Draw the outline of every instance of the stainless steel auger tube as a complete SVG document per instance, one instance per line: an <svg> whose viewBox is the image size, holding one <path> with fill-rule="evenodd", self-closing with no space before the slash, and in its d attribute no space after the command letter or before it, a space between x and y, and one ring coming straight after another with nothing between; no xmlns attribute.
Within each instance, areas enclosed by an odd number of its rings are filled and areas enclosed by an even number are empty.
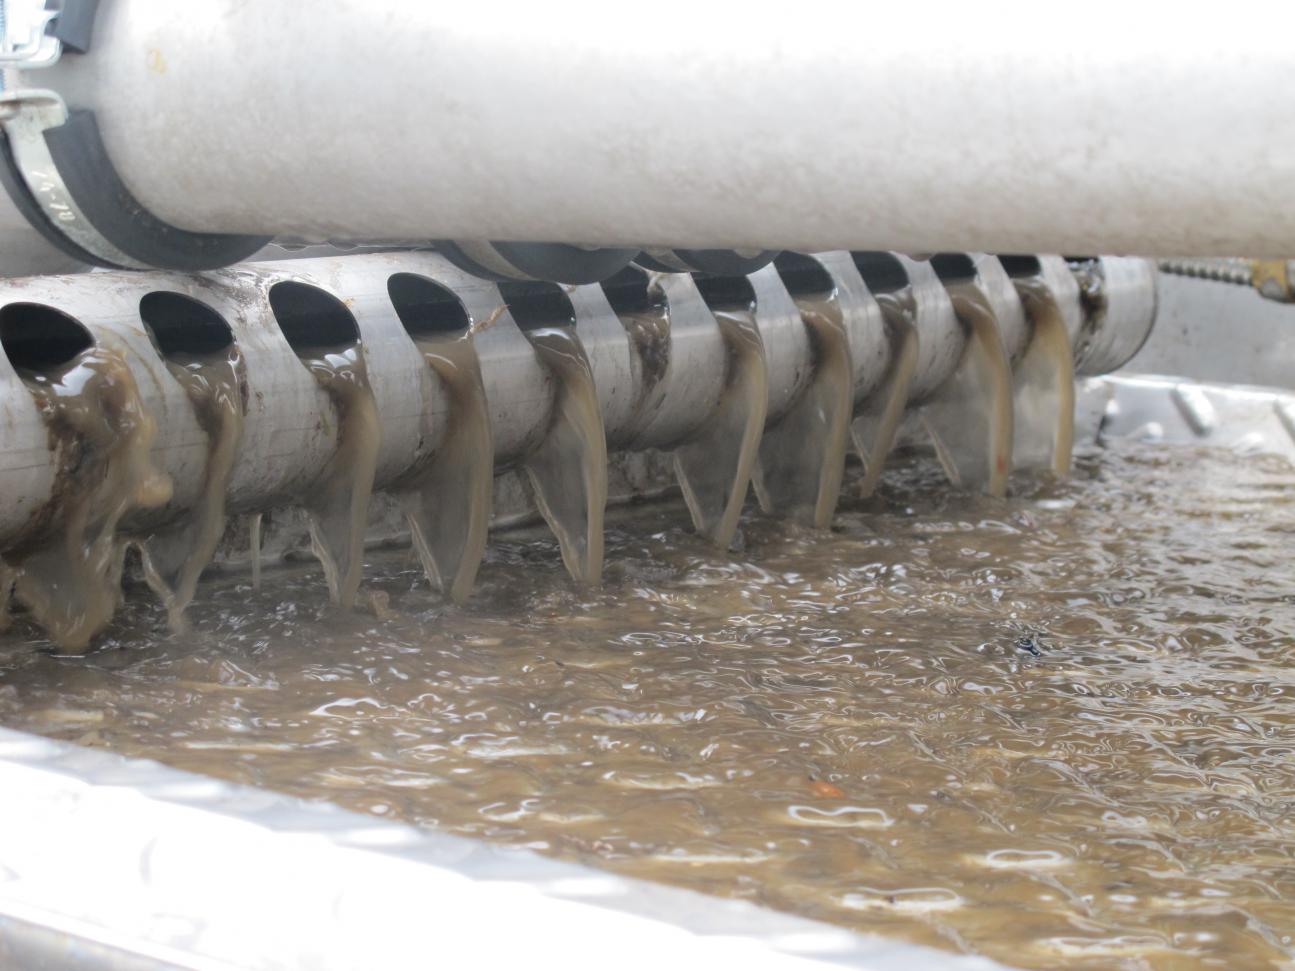
<svg viewBox="0 0 1295 971"><path fill-rule="evenodd" d="M1074 266L1085 311L1084 322L1075 344L1077 374L1087 376L1103 374L1117 369L1132 358L1145 343L1155 317L1157 304L1156 267L1152 261L1099 257L1076 262Z"/></svg>
<svg viewBox="0 0 1295 971"><path fill-rule="evenodd" d="M358 328L375 396L382 434L376 486L394 483L438 448L449 407L444 388L420 358L392 303L387 283L395 274L416 274L444 287L471 320L493 427L495 462L501 468L527 454L545 433L554 401L554 386L494 285L474 279L433 253L401 253L253 265L205 275L111 273L17 280L0 287L0 332L7 354L0 356L0 421L6 448L0 467L0 546L9 544L36 524L56 485L49 435L14 367L41 341L58 339L49 318L123 353L160 428L151 455L174 482L173 500L148 518L162 522L192 505L203 484L207 444L189 401L162 363L139 309L145 294L166 291L208 307L226 321L247 367L246 425L229 489L229 510L234 513L291 501L319 476L338 443L333 406L299 359L277 323L270 295L282 284L298 284L330 294ZM635 404L644 395L642 362L609 297L616 288L592 285L567 289L576 331L589 360L610 447L672 447L694 435L714 406L727 354L714 319L691 276L633 271L627 282L669 309L669 362L650 421L635 426ZM849 324L855 400L864 401L893 366L872 289L903 288L911 292L921 351L909 398L918 403L946 380L962 353L962 330L931 264L885 254L826 253L812 258L833 280ZM1153 315L1153 280L1142 261L1105 259L1084 266L1100 321L1076 327L1076 340L1087 342L1089 366L1115 367L1142 342ZM768 425L776 424L808 380L814 367L809 338L778 268L772 265L748 278L768 364ZM1083 311L1068 269L1059 277L1058 298L1072 321L1091 321L1094 310Z"/></svg>
<svg viewBox="0 0 1295 971"><path fill-rule="evenodd" d="M719 247L730 253L831 247L1012 252L1121 252L1182 255L1285 254L1295 240L1295 157L1272 148L1295 142L1295 119L1274 93L1292 88L1295 66L1284 42L1295 22L1290 5L1267 4L1263 31L1242 19L1183 19L1166 31L1161 11L1124 4L1058 23L1023 0L983 12L901 5L867 11L814 1L792 18L738 17L722 6L668 1L626 30L618 13L571 0L527 10L496 0L464 5L337 3L307 18L294 5L101 0L88 52L67 52L54 67L22 72L24 86L55 91L73 111L92 112L110 166L144 210L166 224L194 232L325 239L512 240L676 254ZM496 267L505 279L524 264L543 271L517 255Z"/></svg>

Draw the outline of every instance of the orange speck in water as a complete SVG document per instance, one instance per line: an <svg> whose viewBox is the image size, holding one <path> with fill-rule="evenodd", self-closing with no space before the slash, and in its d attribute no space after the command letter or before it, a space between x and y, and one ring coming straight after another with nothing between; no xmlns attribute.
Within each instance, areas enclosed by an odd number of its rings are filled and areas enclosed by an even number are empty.
<svg viewBox="0 0 1295 971"><path fill-rule="evenodd" d="M845 795L844 791L837 786L829 782L822 780L811 780L810 785L811 790L816 797L821 798L843 798Z"/></svg>

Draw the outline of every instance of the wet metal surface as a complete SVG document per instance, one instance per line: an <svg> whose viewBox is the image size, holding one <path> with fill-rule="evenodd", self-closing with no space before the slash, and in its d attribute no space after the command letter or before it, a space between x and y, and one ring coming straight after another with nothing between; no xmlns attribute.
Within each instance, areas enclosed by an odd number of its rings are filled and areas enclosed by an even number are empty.
<svg viewBox="0 0 1295 971"><path fill-rule="evenodd" d="M1077 458L1074 480L1059 486L1016 480L1009 500L953 496L931 462L887 471L876 499L854 500L855 470L829 534L746 513L737 552L721 552L690 531L681 506L647 507L609 529L604 586L581 591L567 578L556 543L543 531L492 542L474 597L458 607L429 591L417 562L403 552L370 556L362 598L374 612L346 613L326 603L316 569L267 574L259 591L232 581L200 588L189 634L168 635L163 611L136 592L91 656L54 658L21 613L0 644L0 724L212 774L723 895L741 896L799 914L1030 967L1106 968L1287 967L1295 960L1295 680L1289 664L1295 639L1295 470L1279 458L1131 444Z"/></svg>

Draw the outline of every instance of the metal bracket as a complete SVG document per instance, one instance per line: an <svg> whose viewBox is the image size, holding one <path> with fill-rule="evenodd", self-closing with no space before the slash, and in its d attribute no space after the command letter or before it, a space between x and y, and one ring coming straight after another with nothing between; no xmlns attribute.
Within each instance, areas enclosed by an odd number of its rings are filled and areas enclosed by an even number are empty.
<svg viewBox="0 0 1295 971"><path fill-rule="evenodd" d="M4 29L0 31L0 68L14 68L33 69L49 67L57 63L63 51L62 41L50 31L50 26L60 14L59 10L41 8L33 13L26 38L17 43L11 43L9 27L13 5L12 0L0 0L0 24Z"/></svg>

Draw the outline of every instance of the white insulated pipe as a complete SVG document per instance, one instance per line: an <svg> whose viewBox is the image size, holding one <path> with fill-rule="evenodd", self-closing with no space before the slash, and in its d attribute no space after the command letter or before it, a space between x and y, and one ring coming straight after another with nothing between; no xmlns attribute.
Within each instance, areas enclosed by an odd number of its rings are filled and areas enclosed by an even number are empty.
<svg viewBox="0 0 1295 971"><path fill-rule="evenodd" d="M1287 256L1295 251L1295 117L1286 94L1295 88L1295 6L1282 0L1252 4L1245 17L1197 17L1155 5L1094 1L1080 11L1021 0L986 6L920 3L875 5L809 0L791 11L669 0L641 10L581 0L524 5L505 0L447 4L322 0L313 4L101 0L91 50L24 78L62 93L71 108L93 109L112 163L143 207L164 221L192 231L360 239L488 239L635 246L751 248Z"/></svg>

